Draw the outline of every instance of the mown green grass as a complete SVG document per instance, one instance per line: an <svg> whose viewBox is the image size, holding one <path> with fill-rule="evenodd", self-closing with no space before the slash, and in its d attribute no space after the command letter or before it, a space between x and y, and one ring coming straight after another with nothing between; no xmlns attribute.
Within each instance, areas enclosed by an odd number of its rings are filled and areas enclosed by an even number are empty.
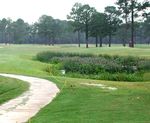
<svg viewBox="0 0 150 123"><path fill-rule="evenodd" d="M65 52L69 52L90 53L97 54L120 55L130 55L142 57L150 58L150 48L145 45L140 46L138 44L136 48L125 48L115 45L111 48L104 47L102 48L96 48L93 46L87 50L82 44L82 48L75 47L73 44L71 47L68 45L47 46L33 45L11 45L9 46L1 46L0 51L0 72L5 73L9 73L20 74L39 77L51 80L57 84L61 90L60 94L54 99L54 101L41 110L36 116L29 121L31 123L148 123L150 120L150 87L150 82L133 82L135 83L121 82L100 81L85 79L76 79L64 77L53 77L48 75L44 70L48 64L39 62L33 59L37 53L43 51ZM97 87L90 87L79 84L84 82L91 83L102 83L106 85L119 88L115 91L104 90ZM145 74L145 77L149 77L149 74Z"/></svg>
<svg viewBox="0 0 150 123"><path fill-rule="evenodd" d="M10 46L0 46L3 47L6 49L10 49L8 50L10 51L6 50L4 52L3 48L0 48L1 51L5 53L10 53L8 52L15 53L16 55L20 54L24 54L24 52L28 53L28 56L32 56L32 55L41 51L45 51L50 50L48 51L63 52L70 52L85 53L100 54L117 55L126 55L146 57L150 57L150 53L149 55L150 49L150 45L135 45L135 48L123 47L120 45L112 45L112 47L105 46L100 48L101 47L96 48L94 45L90 45L90 48L85 48L85 45L81 45L81 48L77 47L77 45L57 45L53 47L54 46L37 45L12 45ZM22 52L19 52L20 51Z"/></svg>
<svg viewBox="0 0 150 123"><path fill-rule="evenodd" d="M69 52L86 53L99 54L118 55L129 55L141 57L150 58L150 46L144 45L137 45L137 48L129 48L127 47L125 48L119 45L115 45L110 48L109 47L97 48L95 48L92 44L90 48L86 49L84 45L80 48L77 47L77 45L57 45L53 47L54 46L36 45L10 45L6 46L0 45L0 47L2 47L4 48L0 48L0 72L8 73L12 73L30 75L46 75L46 72L43 71L47 65L47 64L39 62L33 59L36 55L38 53L44 51L63 52Z"/></svg>
<svg viewBox="0 0 150 123"><path fill-rule="evenodd" d="M20 80L7 78L5 77L1 77L0 75L0 104L4 103L5 102L18 96L27 90L28 90L29 84Z"/></svg>
<svg viewBox="0 0 150 123"><path fill-rule="evenodd" d="M34 117L29 121L32 123L146 123L150 121L150 105L149 107L150 99L150 84L148 83L126 83L120 82L96 81L83 79L61 78L49 78L47 79L51 79L63 88L57 98L50 104L44 108ZM107 85L107 86L116 87L119 89L115 91L111 91L106 89L102 89L98 87L91 87L79 84L82 83L86 83L101 83Z"/></svg>

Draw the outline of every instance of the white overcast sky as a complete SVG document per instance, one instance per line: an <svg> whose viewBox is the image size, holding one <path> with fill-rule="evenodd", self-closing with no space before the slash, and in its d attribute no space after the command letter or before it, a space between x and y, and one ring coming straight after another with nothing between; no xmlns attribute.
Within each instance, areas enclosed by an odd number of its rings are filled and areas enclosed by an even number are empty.
<svg viewBox="0 0 150 123"><path fill-rule="evenodd" d="M30 23L37 21L40 16L44 14L49 15L55 18L60 19L66 19L66 15L70 13L71 9L75 2L79 2L85 4L90 4L90 6L95 7L98 11L103 12L105 7L111 5L115 5L113 4L117 1L115 0L0 0L0 19L5 18L3 17L7 18L9 17L14 20L21 18ZM138 0L140 1L142 0Z"/></svg>

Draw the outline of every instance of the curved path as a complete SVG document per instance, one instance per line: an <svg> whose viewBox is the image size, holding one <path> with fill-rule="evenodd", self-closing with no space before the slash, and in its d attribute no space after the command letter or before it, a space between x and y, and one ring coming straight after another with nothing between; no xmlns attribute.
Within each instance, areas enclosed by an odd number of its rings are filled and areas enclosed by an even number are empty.
<svg viewBox="0 0 150 123"><path fill-rule="evenodd" d="M27 121L37 113L38 113L39 110L51 102L56 96L59 91L58 87L53 83L47 80L33 77L29 77L20 75L6 74L0 74L0 76L2 76L19 79L27 82L30 83L30 87L29 90L24 93L15 99L13 99L1 105L0 106L0 123L23 123Z"/></svg>

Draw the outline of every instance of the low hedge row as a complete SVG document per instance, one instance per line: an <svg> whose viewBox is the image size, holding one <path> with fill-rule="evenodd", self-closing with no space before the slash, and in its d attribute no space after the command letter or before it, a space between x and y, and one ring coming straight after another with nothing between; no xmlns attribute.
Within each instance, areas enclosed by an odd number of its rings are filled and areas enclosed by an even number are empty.
<svg viewBox="0 0 150 123"><path fill-rule="evenodd" d="M100 55L98 56L90 54L85 54L69 53L65 53L47 52L44 52L37 54L37 60L44 62L50 62L48 63L58 64L59 62L60 69L64 69L66 72L67 73L75 73L83 75L87 75L91 77L89 78L92 78L92 76L98 79L98 78L102 79L122 81L138 81L136 80L142 81L141 77L142 76L138 77L140 75L136 75L136 73L144 73L144 71L150 71L150 60L148 59L143 59L135 57L127 56L116 56Z"/></svg>
<svg viewBox="0 0 150 123"><path fill-rule="evenodd" d="M67 73L67 76L75 78L83 78L90 79L103 80L118 81L122 81L135 82L140 81L140 82L144 81L143 75L139 73L130 74L122 73L117 73L113 74L107 73L103 73L95 75L92 74L88 75L76 73Z"/></svg>

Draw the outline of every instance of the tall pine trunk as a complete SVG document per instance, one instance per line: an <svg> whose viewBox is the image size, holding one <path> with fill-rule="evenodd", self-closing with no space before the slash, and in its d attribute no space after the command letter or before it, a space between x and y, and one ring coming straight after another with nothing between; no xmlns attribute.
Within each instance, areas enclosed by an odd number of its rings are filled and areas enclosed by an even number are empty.
<svg viewBox="0 0 150 123"><path fill-rule="evenodd" d="M101 35L99 39L100 41L100 47L102 47L102 42L103 44L102 39L102 38Z"/></svg>
<svg viewBox="0 0 150 123"><path fill-rule="evenodd" d="M55 37L53 35L52 40L52 46L54 46L55 42Z"/></svg>
<svg viewBox="0 0 150 123"><path fill-rule="evenodd" d="M131 8L131 20L132 18L131 27L131 42L130 47L134 47L134 0L131 0L132 3Z"/></svg>
<svg viewBox="0 0 150 123"><path fill-rule="evenodd" d="M125 0L125 10L126 8L125 13L125 25L126 23L125 28L125 41L124 39L123 44L124 48L126 46L127 38L128 25L128 20L127 19L128 15L127 10L128 12L127 8L128 10L127 5L127 0Z"/></svg>
<svg viewBox="0 0 150 123"><path fill-rule="evenodd" d="M7 35L6 37L6 32L4 32L4 37L5 45L7 45L7 37L6 39Z"/></svg>
<svg viewBox="0 0 150 123"><path fill-rule="evenodd" d="M127 14L126 13L125 21L126 25L125 23L125 38L123 42L123 46L125 47L126 46L127 38L128 26L127 18Z"/></svg>
<svg viewBox="0 0 150 123"><path fill-rule="evenodd" d="M47 36L47 43L50 47L51 43L52 45L51 41L51 37Z"/></svg>
<svg viewBox="0 0 150 123"><path fill-rule="evenodd" d="M97 48L98 46L98 36L96 34L95 40L96 38L96 42L95 43Z"/></svg>
<svg viewBox="0 0 150 123"><path fill-rule="evenodd" d="M80 47L80 41L81 43L80 38L80 31L78 29L78 47Z"/></svg>
<svg viewBox="0 0 150 123"><path fill-rule="evenodd" d="M86 37L86 48L88 48L88 23L86 23L86 27L85 31L86 35L85 33Z"/></svg>
<svg viewBox="0 0 150 123"><path fill-rule="evenodd" d="M111 47L111 42L112 36L110 32L109 37L109 47Z"/></svg>

